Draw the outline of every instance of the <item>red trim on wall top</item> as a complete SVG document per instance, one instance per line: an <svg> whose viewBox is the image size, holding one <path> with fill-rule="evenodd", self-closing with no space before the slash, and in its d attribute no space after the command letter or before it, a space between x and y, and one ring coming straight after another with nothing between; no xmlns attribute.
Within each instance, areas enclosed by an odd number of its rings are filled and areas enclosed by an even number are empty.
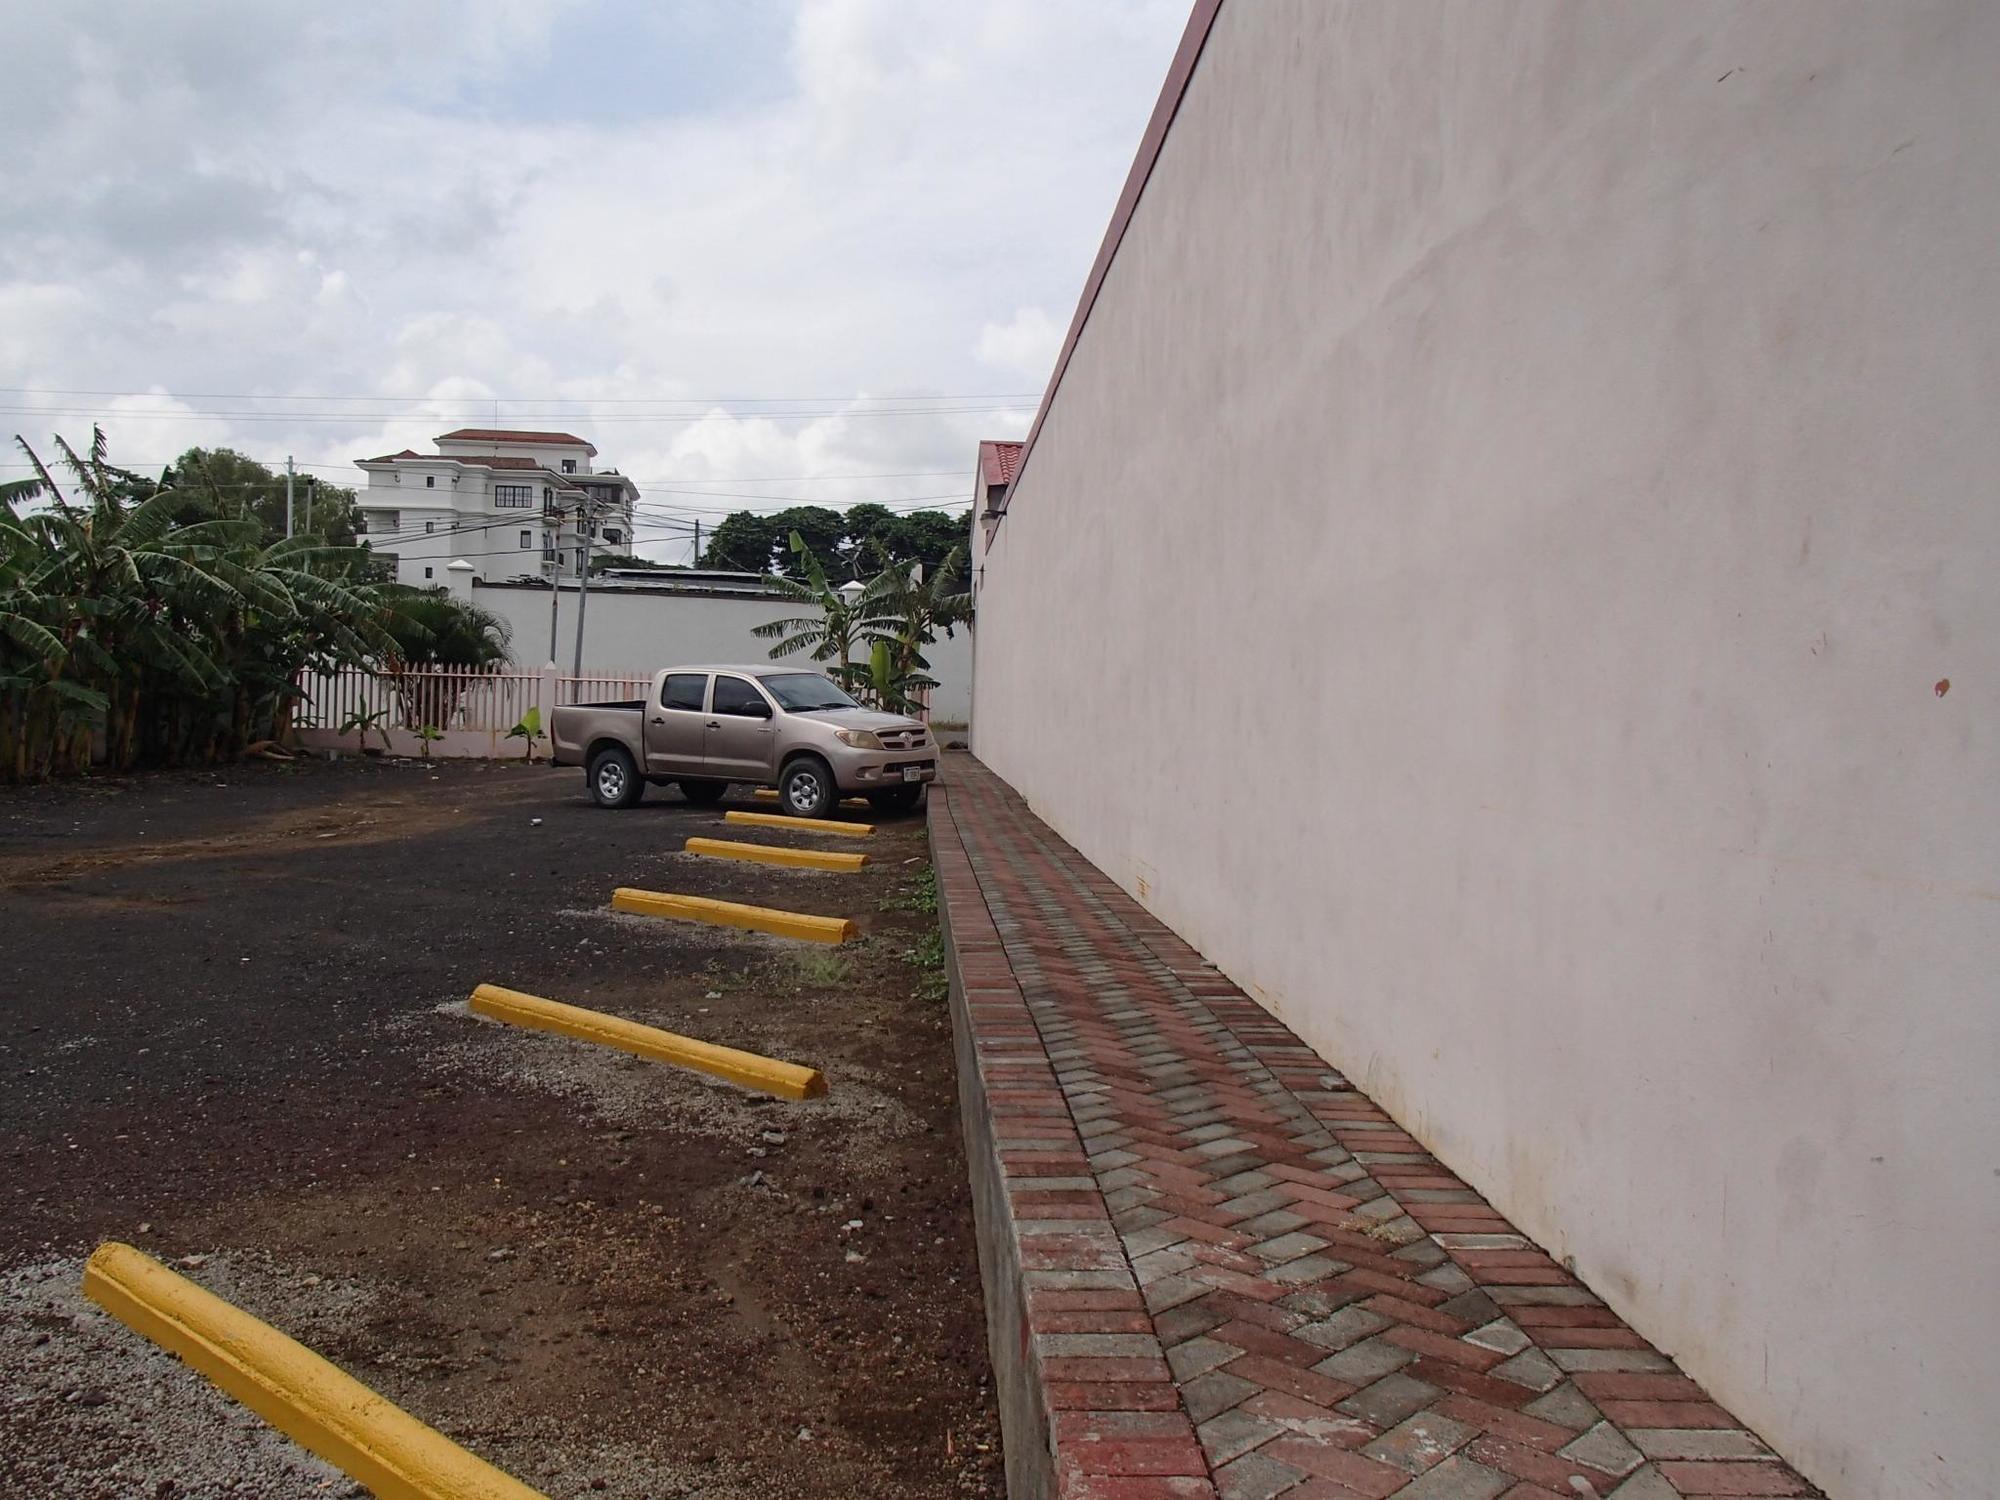
<svg viewBox="0 0 2000 1500"><path fill-rule="evenodd" d="M1038 435L1055 398L1073 352L1168 134L1202 51L1224 0L1197 0L1191 14L1068 329L1060 354L1023 446L1013 478L999 505L1002 519L1029 461Z"/></svg>

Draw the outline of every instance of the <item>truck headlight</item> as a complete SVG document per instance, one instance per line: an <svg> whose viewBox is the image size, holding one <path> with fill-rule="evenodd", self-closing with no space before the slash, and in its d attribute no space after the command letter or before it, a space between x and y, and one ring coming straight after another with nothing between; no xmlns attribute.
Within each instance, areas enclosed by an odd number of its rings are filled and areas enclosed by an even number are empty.
<svg viewBox="0 0 2000 1500"><path fill-rule="evenodd" d="M848 747L879 751L882 747L880 740L874 733L867 731L835 727L832 731L835 738Z"/></svg>

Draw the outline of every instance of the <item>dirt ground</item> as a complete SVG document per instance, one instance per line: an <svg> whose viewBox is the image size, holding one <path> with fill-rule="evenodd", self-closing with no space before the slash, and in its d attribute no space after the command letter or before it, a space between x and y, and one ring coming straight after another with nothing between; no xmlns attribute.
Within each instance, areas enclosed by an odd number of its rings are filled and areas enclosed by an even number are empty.
<svg viewBox="0 0 2000 1500"><path fill-rule="evenodd" d="M363 1494L78 1296L81 1260L105 1238L132 1242L278 1326L508 1472L555 1497L996 1496L1003 1490L945 1008L926 958L935 918L903 907L926 863L920 814L886 822L866 844L770 830L731 831L745 840L867 848L875 861L859 875L783 871L678 853L689 834L719 835L720 815L658 790L625 814L589 807L579 772L520 766L346 760L0 792L0 1493L15 1498ZM802 1105L762 1098L656 1063L471 1017L463 1001L487 980L823 1068L832 1092ZM843 950L610 913L607 898L622 883L857 918L864 940Z"/></svg>

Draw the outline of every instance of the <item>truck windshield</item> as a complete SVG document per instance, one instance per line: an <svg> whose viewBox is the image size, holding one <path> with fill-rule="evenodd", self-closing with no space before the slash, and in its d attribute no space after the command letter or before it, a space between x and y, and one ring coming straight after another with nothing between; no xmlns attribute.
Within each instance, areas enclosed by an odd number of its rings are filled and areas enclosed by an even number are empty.
<svg viewBox="0 0 2000 1500"><path fill-rule="evenodd" d="M760 679L763 686L785 710L797 712L843 709L859 709L860 705L830 680L816 674L803 672L766 676Z"/></svg>

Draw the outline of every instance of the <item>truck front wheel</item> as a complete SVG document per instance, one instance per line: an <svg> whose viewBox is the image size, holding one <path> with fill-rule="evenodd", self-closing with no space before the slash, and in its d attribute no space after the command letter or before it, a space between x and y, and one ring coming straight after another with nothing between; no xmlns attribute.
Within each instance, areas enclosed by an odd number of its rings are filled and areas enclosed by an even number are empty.
<svg viewBox="0 0 2000 1500"><path fill-rule="evenodd" d="M591 758L587 772L587 785L593 800L600 807L622 809L637 805L644 793L644 783L629 752L619 746L611 746L601 750Z"/></svg>
<svg viewBox="0 0 2000 1500"><path fill-rule="evenodd" d="M780 806L791 815L810 818L825 818L837 803L839 793L829 766L815 756L801 756L789 762L782 770L778 784Z"/></svg>

